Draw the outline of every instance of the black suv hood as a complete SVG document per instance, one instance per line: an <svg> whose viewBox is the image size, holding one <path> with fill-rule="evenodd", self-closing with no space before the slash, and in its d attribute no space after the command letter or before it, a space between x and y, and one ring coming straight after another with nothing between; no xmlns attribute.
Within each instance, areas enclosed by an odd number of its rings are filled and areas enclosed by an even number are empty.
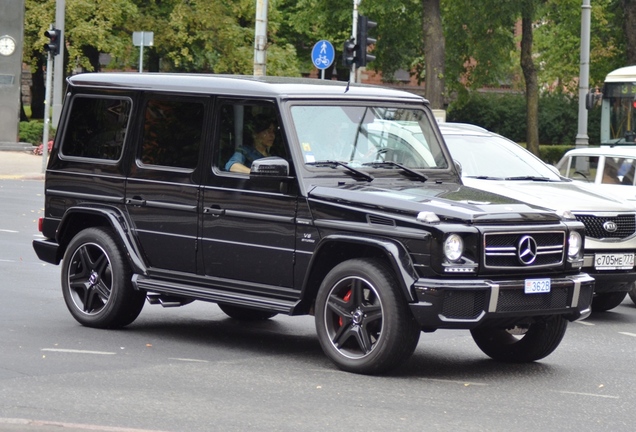
<svg viewBox="0 0 636 432"><path fill-rule="evenodd" d="M491 223L502 222L507 224L512 223L552 222L561 220L557 214L545 208L528 204L500 195L461 185L449 183L419 183L410 182L401 184L352 184L332 187L326 186L316 186L310 190L308 196L311 201L331 202L341 205L363 208L374 211L417 215L420 212L427 211L434 212L441 220L454 220L472 223Z"/></svg>

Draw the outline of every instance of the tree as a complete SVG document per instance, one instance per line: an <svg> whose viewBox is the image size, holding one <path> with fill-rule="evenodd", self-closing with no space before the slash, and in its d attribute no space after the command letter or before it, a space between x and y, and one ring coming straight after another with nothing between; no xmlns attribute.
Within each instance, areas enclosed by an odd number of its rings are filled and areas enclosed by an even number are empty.
<svg viewBox="0 0 636 432"><path fill-rule="evenodd" d="M423 30L423 48L425 67L425 96L430 102L433 109L444 109L444 103L445 61L445 40L442 25L440 4L440 0L422 0L423 18L422 22Z"/></svg>
<svg viewBox="0 0 636 432"><path fill-rule="evenodd" d="M535 30L535 49L541 66L538 72L540 87L547 87L553 90L574 93L578 92L578 78L580 71L580 55L582 0L548 0L541 8L541 21ZM590 67L590 86L600 86L609 71L625 65L625 37L623 33L623 11L617 7L617 0L593 0L591 4Z"/></svg>
<svg viewBox="0 0 636 432"><path fill-rule="evenodd" d="M527 149L535 155L539 156L538 105L539 97L539 93L537 73L533 58L533 27L536 11L536 0L520 0L522 31L520 62L525 80L526 112L527 116L526 135L526 143Z"/></svg>
<svg viewBox="0 0 636 432"><path fill-rule="evenodd" d="M626 65L636 65L636 0L620 0L621 9L624 13L623 26L625 36L626 48Z"/></svg>

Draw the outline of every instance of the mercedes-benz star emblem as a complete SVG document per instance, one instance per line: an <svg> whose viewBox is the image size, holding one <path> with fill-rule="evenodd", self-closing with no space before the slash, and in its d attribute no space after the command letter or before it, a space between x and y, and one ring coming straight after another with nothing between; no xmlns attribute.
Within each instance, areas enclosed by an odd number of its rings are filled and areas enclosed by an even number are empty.
<svg viewBox="0 0 636 432"><path fill-rule="evenodd" d="M528 265L532 264L535 260L537 255L537 244L534 238L530 236L523 236L518 243L517 249L518 257L519 261L523 264Z"/></svg>

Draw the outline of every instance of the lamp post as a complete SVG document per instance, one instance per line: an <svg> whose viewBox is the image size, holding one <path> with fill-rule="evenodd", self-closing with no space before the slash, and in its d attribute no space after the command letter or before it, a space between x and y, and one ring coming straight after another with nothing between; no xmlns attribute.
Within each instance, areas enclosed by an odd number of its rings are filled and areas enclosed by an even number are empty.
<svg viewBox="0 0 636 432"><path fill-rule="evenodd" d="M581 23L581 36L580 59L579 94L578 125L578 132L575 141L576 148L583 147L589 146L589 137L587 133L588 119L588 114L585 102L587 93L589 92L589 70L591 11L590 0L583 0L582 4Z"/></svg>

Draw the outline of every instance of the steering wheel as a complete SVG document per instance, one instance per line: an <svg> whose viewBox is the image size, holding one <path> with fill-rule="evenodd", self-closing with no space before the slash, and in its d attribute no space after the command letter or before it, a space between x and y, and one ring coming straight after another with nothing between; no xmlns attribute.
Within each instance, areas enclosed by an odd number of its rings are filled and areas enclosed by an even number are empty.
<svg viewBox="0 0 636 432"><path fill-rule="evenodd" d="M584 178L586 182L590 182L586 175L583 173L579 171L575 171L574 174L574 175L578 175L577 174Z"/></svg>

